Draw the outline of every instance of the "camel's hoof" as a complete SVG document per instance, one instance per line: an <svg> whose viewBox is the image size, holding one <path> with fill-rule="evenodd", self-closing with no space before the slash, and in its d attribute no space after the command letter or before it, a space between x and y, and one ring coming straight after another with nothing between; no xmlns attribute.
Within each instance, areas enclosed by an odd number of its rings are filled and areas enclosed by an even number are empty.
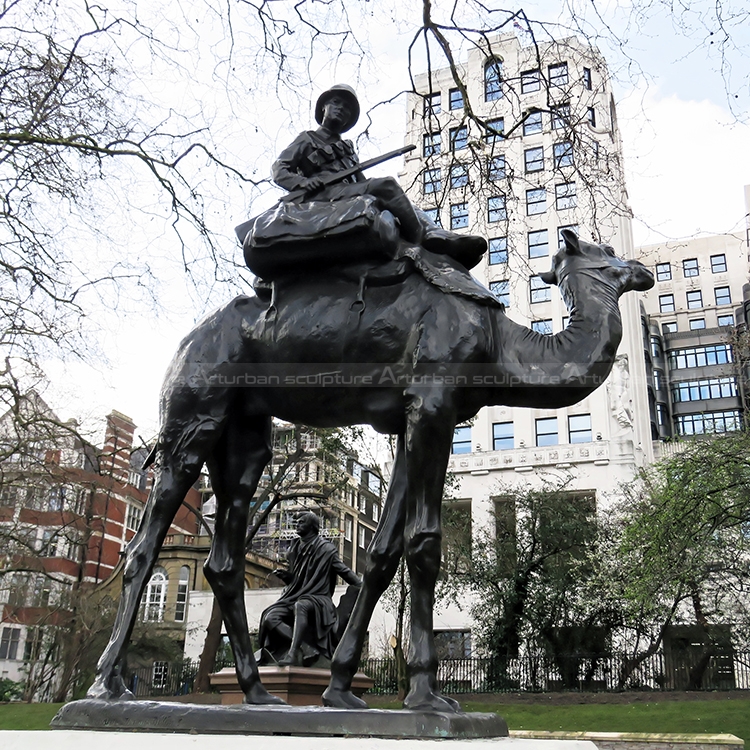
<svg viewBox="0 0 750 750"><path fill-rule="evenodd" d="M284 700L270 693L259 683L246 692L243 701L246 705L288 705Z"/></svg>
<svg viewBox="0 0 750 750"><path fill-rule="evenodd" d="M322 701L324 706L356 710L367 709L369 708L368 704L363 700L354 695L351 691L346 690L342 690L329 686L324 692L322 696Z"/></svg>
<svg viewBox="0 0 750 750"><path fill-rule="evenodd" d="M440 697L444 700L451 706L455 712L462 712L461 706L459 702L454 699L444 695L440 694Z"/></svg>
<svg viewBox="0 0 750 750"><path fill-rule="evenodd" d="M413 692L408 695L404 701L404 708L414 711L435 711L445 713L457 713L461 711L460 706L454 699L446 698L436 693L428 692L424 693Z"/></svg>
<svg viewBox="0 0 750 750"><path fill-rule="evenodd" d="M111 680L109 686L104 677L99 676L87 692L87 698L91 699L112 701L125 700L134 700L135 696L126 686L121 677L116 677Z"/></svg>

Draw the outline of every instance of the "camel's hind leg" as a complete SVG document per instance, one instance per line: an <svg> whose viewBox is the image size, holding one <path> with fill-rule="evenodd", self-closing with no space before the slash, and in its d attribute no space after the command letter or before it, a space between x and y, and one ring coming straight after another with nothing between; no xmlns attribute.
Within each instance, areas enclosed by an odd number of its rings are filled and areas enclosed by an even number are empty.
<svg viewBox="0 0 750 750"><path fill-rule="evenodd" d="M204 566L205 574L219 603L234 655L238 681L246 703L259 704L285 703L269 693L261 684L250 640L244 601L245 546L249 507L259 480L272 454L270 443L271 418L267 417L244 417L240 415L232 417L208 464L217 504L215 531L211 550Z"/></svg>

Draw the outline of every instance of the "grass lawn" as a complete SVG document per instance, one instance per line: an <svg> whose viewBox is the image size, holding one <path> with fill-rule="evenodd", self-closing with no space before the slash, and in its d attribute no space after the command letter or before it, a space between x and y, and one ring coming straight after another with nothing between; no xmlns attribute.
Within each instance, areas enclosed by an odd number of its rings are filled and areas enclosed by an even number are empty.
<svg viewBox="0 0 750 750"><path fill-rule="evenodd" d="M467 701L462 704L466 711L495 711L504 716L511 730L547 730L635 732L660 733L718 733L733 734L750 742L750 697L719 700L663 701L620 704L592 704L546 705L542 703L504 704L500 701ZM50 720L62 704L13 704L0 705L0 730L47 730ZM377 701L377 708L399 708L397 701Z"/></svg>

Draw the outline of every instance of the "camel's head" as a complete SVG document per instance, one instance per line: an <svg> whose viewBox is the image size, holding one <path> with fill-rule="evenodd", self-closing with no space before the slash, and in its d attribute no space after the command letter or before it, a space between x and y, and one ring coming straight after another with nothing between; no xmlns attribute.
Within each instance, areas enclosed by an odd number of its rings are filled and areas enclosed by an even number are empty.
<svg viewBox="0 0 750 750"><path fill-rule="evenodd" d="M591 292L596 293L595 284L599 284L598 279L612 288L618 296L630 290L644 291L654 287L654 276L643 264L635 260L624 261L615 256L612 246L591 243L581 240L572 230L566 229L561 232L565 244L553 257L551 271L540 274L540 278L547 284L565 285L574 280L584 283L587 278L592 284ZM582 278L575 279L579 273Z"/></svg>

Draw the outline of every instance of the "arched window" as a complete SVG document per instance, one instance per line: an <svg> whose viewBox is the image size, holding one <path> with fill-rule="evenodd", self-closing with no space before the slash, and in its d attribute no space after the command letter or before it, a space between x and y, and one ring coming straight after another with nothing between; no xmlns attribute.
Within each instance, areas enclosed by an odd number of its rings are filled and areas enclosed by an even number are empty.
<svg viewBox="0 0 750 750"><path fill-rule="evenodd" d="M181 566L180 575L177 591L177 596L175 610L175 622L185 622L190 575L190 568L187 566Z"/></svg>
<svg viewBox="0 0 750 750"><path fill-rule="evenodd" d="M484 73L485 101L492 101L500 99L503 95L502 84L502 61L496 58L492 58L486 62Z"/></svg>
<svg viewBox="0 0 750 750"><path fill-rule="evenodd" d="M143 613L142 620L147 621L158 622L163 621L167 595L168 577L167 572L162 567L155 568L144 593L143 601Z"/></svg>

